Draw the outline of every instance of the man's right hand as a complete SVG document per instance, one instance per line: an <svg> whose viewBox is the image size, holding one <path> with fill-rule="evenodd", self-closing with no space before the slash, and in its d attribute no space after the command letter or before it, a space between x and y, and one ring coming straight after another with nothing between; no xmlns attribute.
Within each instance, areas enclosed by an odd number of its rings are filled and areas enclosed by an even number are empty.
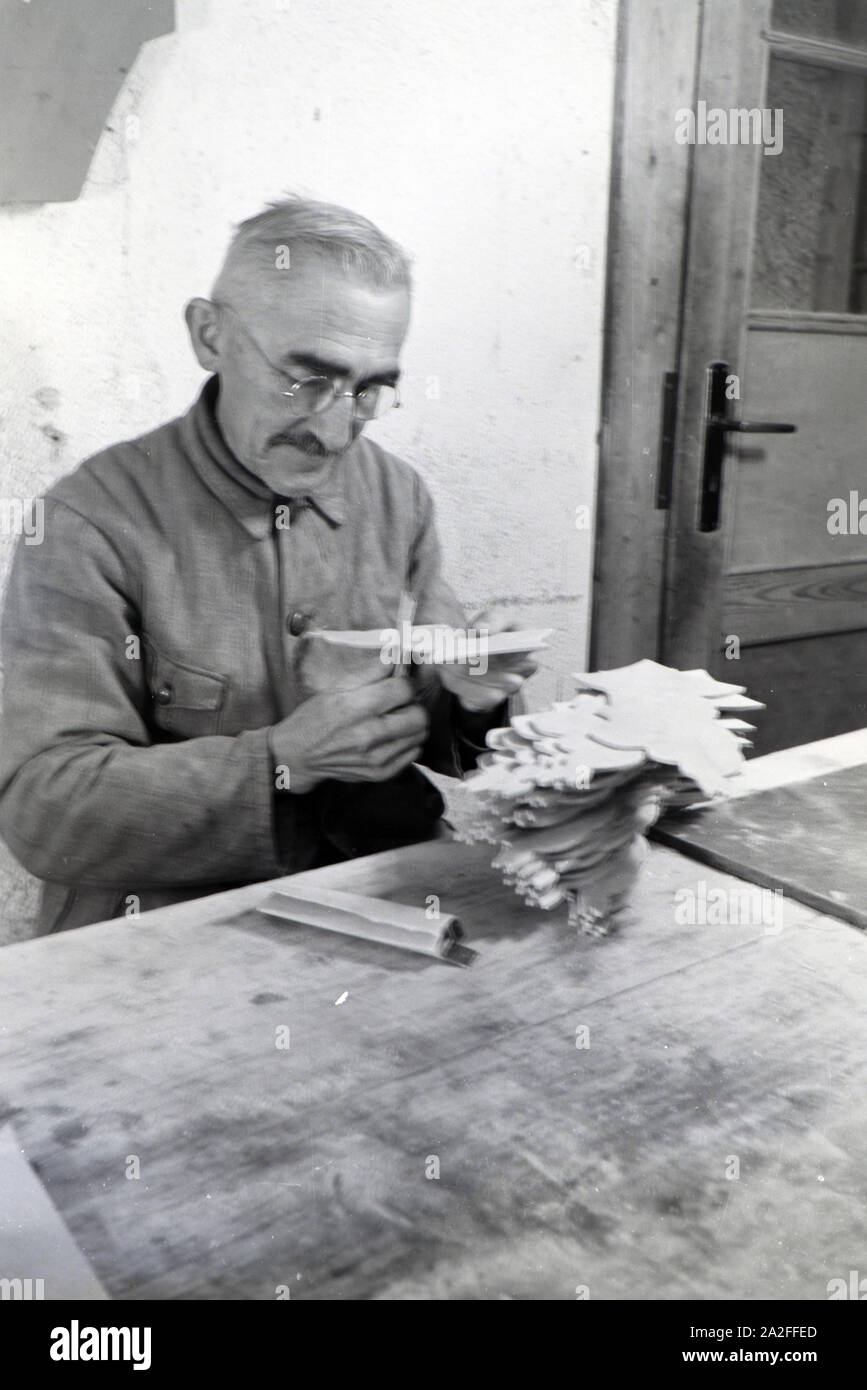
<svg viewBox="0 0 867 1390"><path fill-rule="evenodd" d="M413 689L407 678L398 675L353 690L312 696L271 730L270 743L277 768L288 768L287 788L294 793L306 793L325 778L348 782L383 781L395 776L420 755L427 735L428 715L416 701Z"/></svg>

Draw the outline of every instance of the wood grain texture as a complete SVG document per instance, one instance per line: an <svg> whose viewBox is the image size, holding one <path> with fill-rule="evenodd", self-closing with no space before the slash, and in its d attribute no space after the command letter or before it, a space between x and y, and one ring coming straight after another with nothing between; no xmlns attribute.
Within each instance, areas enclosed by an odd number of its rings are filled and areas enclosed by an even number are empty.
<svg viewBox="0 0 867 1390"><path fill-rule="evenodd" d="M720 530L701 533L699 525L707 395L706 366L713 361L727 361L729 372L745 380L745 328L754 222L762 154L757 145L694 146L680 361L681 383L675 456L675 486L671 516L665 592L665 622L661 661L684 668L703 667L718 673L716 637L720 627L723 577L731 515L729 480L733 471L730 449L723 466ZM767 50L760 36L770 19L771 0L706 0L703 11L696 97L706 101L707 109L762 108L766 80Z"/></svg>
<svg viewBox="0 0 867 1390"><path fill-rule="evenodd" d="M673 139L674 111L692 105L700 5L694 0L681 0L675 8L661 0L645 0L639 5L621 5L606 300L606 338L603 374L603 415L596 508L596 548L590 664L596 669L613 668L657 653L667 511L656 508L664 375L676 368L690 151Z"/></svg>
<svg viewBox="0 0 867 1390"><path fill-rule="evenodd" d="M750 330L803 333L832 333L850 335L867 335L867 317L853 314L841 314L801 310L767 309L755 308L747 313L747 325Z"/></svg>
<svg viewBox="0 0 867 1390"><path fill-rule="evenodd" d="M723 636L737 635L742 645L747 645L835 633L864 630L867 605L867 562L861 562L760 570L756 572L730 574L724 578Z"/></svg>
<svg viewBox="0 0 867 1390"><path fill-rule="evenodd" d="M270 921L250 910L276 884L264 884L0 951L3 1099L29 1157L106 1288L118 1299L273 1299L279 1285L307 1299L574 1299L580 1285L594 1298L826 1298L826 1281L859 1265L867 1236L864 1117L851 1100L867 1065L867 940L851 928L787 902L784 931L770 936L757 926L685 927L675 919L675 893L699 880L736 890L738 882L656 846L636 895L636 926L601 944L575 938L560 913L529 912L487 867L490 849L434 842L282 881L319 883L421 906L431 892L461 918L480 957L471 971ZM126 1158L141 1160L141 1179L124 1178ZM290 1049L275 1047L275 1029L291 1029ZM732 1155L741 1163L738 1181L724 1177ZM589 1026L589 1048L575 1046L579 1026ZM439 1179L424 1176L436 1157Z"/></svg>

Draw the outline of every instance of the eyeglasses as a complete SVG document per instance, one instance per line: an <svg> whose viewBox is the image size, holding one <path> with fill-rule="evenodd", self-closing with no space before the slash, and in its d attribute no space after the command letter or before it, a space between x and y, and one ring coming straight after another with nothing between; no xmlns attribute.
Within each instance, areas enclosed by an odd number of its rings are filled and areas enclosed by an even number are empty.
<svg viewBox="0 0 867 1390"><path fill-rule="evenodd" d="M355 414L365 420L381 418L393 408L398 408L400 404L397 386L384 383L371 383L355 391L340 391L328 376L313 376L298 380L275 366L260 347L231 305L215 304L220 311L230 313L239 325L247 339L272 372L291 385L279 393L290 400L293 411L301 417L322 413L330 408L337 399L347 396L353 397Z"/></svg>

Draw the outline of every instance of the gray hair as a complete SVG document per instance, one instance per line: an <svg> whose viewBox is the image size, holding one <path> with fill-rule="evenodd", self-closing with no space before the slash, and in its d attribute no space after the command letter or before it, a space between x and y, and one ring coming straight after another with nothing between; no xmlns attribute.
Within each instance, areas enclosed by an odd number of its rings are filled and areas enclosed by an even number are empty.
<svg viewBox="0 0 867 1390"><path fill-rule="evenodd" d="M281 201L269 204L263 211L239 224L213 288L212 299L230 301L232 293L251 271L272 272L281 264L279 253L289 251L289 261L295 248L305 247L326 258L347 274L354 275L377 288L411 287L410 261L406 252L368 219L342 206L292 195Z"/></svg>

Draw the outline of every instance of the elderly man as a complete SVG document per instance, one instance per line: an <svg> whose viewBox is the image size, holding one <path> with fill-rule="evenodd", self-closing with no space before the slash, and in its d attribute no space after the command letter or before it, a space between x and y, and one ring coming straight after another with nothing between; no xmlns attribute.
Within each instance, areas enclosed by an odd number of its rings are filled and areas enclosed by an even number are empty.
<svg viewBox="0 0 867 1390"><path fill-rule="evenodd" d="M383 664L344 661L314 630L391 628L404 592L414 596L417 623L464 624L460 606L442 578L430 497L414 470L362 436L366 425L396 403L400 352L408 325L411 279L405 254L369 221L340 207L292 198L241 224L209 299L194 298L185 311L193 349L209 378L190 412L140 438L110 447L61 480L44 498L44 542L19 547L10 581L4 625L5 709L0 828L15 856L45 883L40 930L59 930L425 838L443 809L439 796L412 764L419 761L457 776L472 764L485 733L532 668L527 662L491 661L485 675L457 665L395 675Z"/></svg>

